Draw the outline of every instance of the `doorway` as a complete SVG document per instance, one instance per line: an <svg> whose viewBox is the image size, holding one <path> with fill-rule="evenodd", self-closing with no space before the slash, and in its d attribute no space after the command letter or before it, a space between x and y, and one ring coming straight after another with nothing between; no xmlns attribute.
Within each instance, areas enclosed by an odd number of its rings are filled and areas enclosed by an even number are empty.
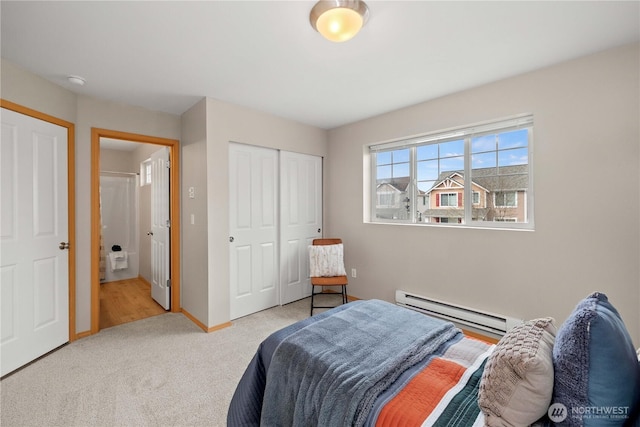
<svg viewBox="0 0 640 427"><path fill-rule="evenodd" d="M151 286L149 282L140 277L134 278L102 283L100 287L100 320L99 325L100 329L104 329L126 323L144 319L150 317L168 312L151 298Z"/></svg>
<svg viewBox="0 0 640 427"><path fill-rule="evenodd" d="M100 246L101 225L100 218L100 172L101 168L100 155L100 149L101 141L106 139L134 143L152 144L157 146L160 151L164 146L168 149L171 166L168 174L169 188L168 192L170 225L167 223L169 238L170 256L168 260L168 270L171 274L170 287L171 285L170 300L171 312L177 312L181 311L180 302L180 256L179 182L179 142L175 140L103 129L92 128L91 203L91 220L92 224L91 247L91 257L92 261L91 270L91 333L97 333L100 329L101 310L100 305L101 287Z"/></svg>

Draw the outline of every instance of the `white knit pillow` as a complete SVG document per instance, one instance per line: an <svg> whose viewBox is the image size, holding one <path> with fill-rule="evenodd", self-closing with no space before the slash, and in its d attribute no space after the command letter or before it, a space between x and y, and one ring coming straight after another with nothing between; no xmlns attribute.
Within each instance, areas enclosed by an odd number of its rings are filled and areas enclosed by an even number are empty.
<svg viewBox="0 0 640 427"><path fill-rule="evenodd" d="M343 252L343 244L334 244L332 245L312 245L308 247L310 262L310 277L322 277L343 276L347 274L344 267Z"/></svg>
<svg viewBox="0 0 640 427"><path fill-rule="evenodd" d="M553 318L542 318L529 321L514 327L504 335L487 361L480 384L478 403L485 416L485 426L498 427L531 425L545 414L551 402L554 380L554 372L552 354L556 331Z"/></svg>

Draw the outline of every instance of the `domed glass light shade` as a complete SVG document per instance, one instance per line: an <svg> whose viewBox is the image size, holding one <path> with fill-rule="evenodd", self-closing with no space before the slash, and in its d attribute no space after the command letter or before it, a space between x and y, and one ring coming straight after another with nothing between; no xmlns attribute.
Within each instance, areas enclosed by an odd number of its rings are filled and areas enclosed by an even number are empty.
<svg viewBox="0 0 640 427"><path fill-rule="evenodd" d="M357 0L320 0L312 9L310 15L310 21L313 28L315 29L327 39L334 42L343 42L353 38L367 21L369 13L367 5L363 1Z"/></svg>

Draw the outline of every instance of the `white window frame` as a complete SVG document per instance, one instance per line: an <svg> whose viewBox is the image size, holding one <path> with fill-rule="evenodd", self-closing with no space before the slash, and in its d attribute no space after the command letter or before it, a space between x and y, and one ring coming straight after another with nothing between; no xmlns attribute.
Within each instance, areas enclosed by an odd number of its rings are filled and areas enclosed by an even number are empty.
<svg viewBox="0 0 640 427"><path fill-rule="evenodd" d="M369 183L370 195L369 200L375 202L369 204L369 217L365 218L365 222L393 224L398 223L425 226L443 226L434 222L424 222L416 210L412 201L412 209L407 219L400 220L384 218L376 218L377 198L376 153L410 148L410 183L407 189L408 197L414 202L418 197L416 151L418 146L458 140L464 140L464 189L463 200L464 216L462 224L448 224L444 226L452 226L474 228L497 228L534 230L534 214L533 150L534 142L532 114L521 114L507 118L457 128L453 128L403 139L383 142L369 145L370 169L367 173L370 178ZM527 128L528 140L527 148L528 152L527 163L528 186L524 192L524 222L500 221L478 221L472 219L473 205L473 193L478 191L472 190L471 143L472 138L488 134L507 132ZM516 206L509 206L503 208L517 208L518 198L516 191ZM479 196L480 202L483 196Z"/></svg>
<svg viewBox="0 0 640 427"><path fill-rule="evenodd" d="M500 191L493 193L493 197L494 207L499 208L517 208L518 206L518 191L514 190L509 190L511 191ZM508 193L509 193L513 194L514 198L514 204L512 205L502 204L498 204L496 201L496 197L498 193L504 195Z"/></svg>
<svg viewBox="0 0 640 427"><path fill-rule="evenodd" d="M458 192L442 192L444 193L439 193L439 206L442 207L459 207L458 204ZM442 196L447 196L447 205L443 204L443 201ZM454 200L454 204L448 204L451 202L451 198L452 196Z"/></svg>
<svg viewBox="0 0 640 427"><path fill-rule="evenodd" d="M377 206L380 208L387 208L395 206L397 193L393 191L386 191L376 195L380 197L377 201ZM382 201L382 196L386 196L390 199L391 203L387 204L383 204Z"/></svg>
<svg viewBox="0 0 640 427"><path fill-rule="evenodd" d="M151 184L152 167L152 163L150 158L145 160L140 163L140 187Z"/></svg>
<svg viewBox="0 0 640 427"><path fill-rule="evenodd" d="M475 205L479 205L480 203L480 192L478 191L472 191L472 204ZM477 202L476 199L476 195L477 197Z"/></svg>

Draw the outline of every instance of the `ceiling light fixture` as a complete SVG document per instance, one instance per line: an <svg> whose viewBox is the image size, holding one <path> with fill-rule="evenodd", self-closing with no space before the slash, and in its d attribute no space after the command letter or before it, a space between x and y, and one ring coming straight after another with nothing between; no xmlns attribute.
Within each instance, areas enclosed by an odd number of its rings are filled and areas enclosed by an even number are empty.
<svg viewBox="0 0 640 427"><path fill-rule="evenodd" d="M67 75L67 80L71 83L75 85L83 86L86 82L86 80L82 77L74 75L69 75L68 77Z"/></svg>
<svg viewBox="0 0 640 427"><path fill-rule="evenodd" d="M369 16L369 10L364 1L358 0L319 0L310 12L310 22L313 28L327 39L334 42L343 42L353 38L366 23Z"/></svg>

